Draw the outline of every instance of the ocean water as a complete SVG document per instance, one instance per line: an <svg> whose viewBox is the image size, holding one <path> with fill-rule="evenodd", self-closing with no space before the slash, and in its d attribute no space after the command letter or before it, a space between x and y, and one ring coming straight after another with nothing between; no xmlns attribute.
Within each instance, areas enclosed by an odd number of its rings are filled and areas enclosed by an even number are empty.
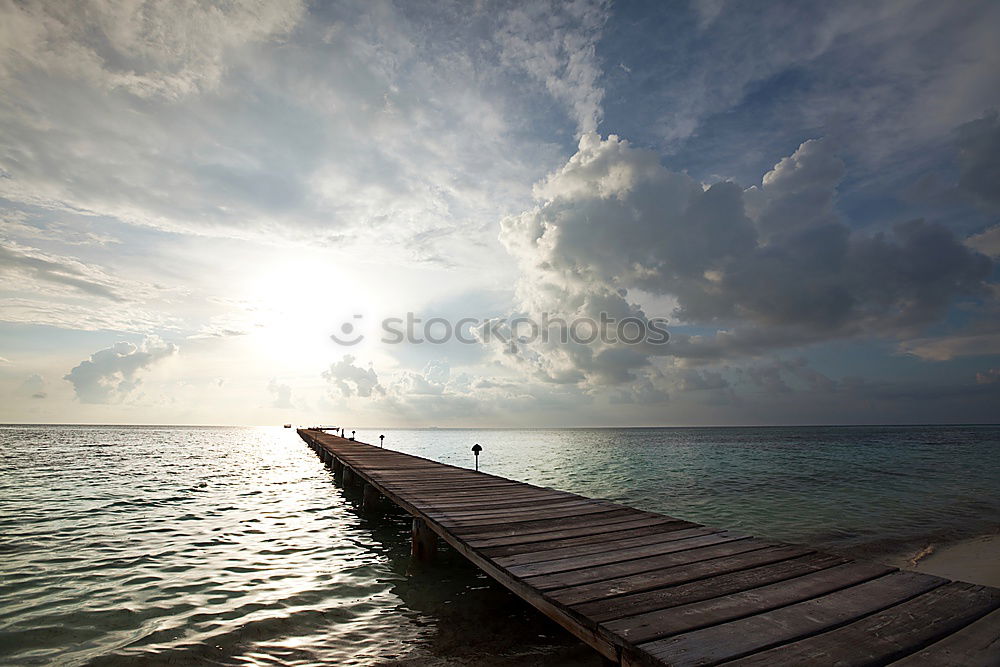
<svg viewBox="0 0 1000 667"><path fill-rule="evenodd" d="M4 426L0 428L0 664L184 664L493 665L600 665L592 652L454 554L444 551L433 565L416 568L409 560L409 521L402 513L367 516L291 429L62 426ZM612 500L698 522L877 559L939 543L1000 530L1000 427L899 427L499 430L357 430L357 439L377 443L383 433L387 447L472 468L471 444L482 444L481 469L499 475Z"/></svg>

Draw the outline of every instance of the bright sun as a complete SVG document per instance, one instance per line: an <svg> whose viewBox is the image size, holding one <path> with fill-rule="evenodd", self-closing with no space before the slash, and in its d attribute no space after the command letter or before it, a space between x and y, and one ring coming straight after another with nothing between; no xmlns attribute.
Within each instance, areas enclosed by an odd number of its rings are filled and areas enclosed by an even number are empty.
<svg viewBox="0 0 1000 667"><path fill-rule="evenodd" d="M375 303L368 287L353 278L351 271L330 261L306 256L296 256L259 269L244 283L243 298L247 303L254 347L269 357L297 365L301 362L314 364L317 359L328 359L336 350L329 336L340 329L344 322L358 322L353 316L375 310Z"/></svg>

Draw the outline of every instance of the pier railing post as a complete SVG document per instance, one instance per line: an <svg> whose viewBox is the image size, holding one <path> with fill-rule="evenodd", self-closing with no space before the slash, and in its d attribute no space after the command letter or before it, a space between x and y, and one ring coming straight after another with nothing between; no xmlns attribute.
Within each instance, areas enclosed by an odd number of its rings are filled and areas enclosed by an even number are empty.
<svg viewBox="0 0 1000 667"><path fill-rule="evenodd" d="M437 548L437 536L423 520L414 516L412 524L412 543L411 554L414 559L426 562L432 560Z"/></svg>

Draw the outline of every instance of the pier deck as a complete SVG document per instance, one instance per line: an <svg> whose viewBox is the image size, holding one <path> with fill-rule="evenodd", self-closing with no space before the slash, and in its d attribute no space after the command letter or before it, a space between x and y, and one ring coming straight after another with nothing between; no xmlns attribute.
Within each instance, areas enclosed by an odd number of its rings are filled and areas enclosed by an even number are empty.
<svg viewBox="0 0 1000 667"><path fill-rule="evenodd" d="M312 430L299 430L299 434L323 459L368 485L365 492L381 494L414 516L416 532L429 529L502 584L615 663L626 665L907 665L1000 665L1000 590L897 569L709 527L600 500L447 465Z"/></svg>

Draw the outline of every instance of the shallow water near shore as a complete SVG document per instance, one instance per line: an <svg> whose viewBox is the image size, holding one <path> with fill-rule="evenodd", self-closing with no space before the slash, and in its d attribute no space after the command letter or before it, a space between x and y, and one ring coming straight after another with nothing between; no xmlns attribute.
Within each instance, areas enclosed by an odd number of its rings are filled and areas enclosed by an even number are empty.
<svg viewBox="0 0 1000 667"><path fill-rule="evenodd" d="M595 655L456 555L445 552L432 566L414 569L409 560L409 522L404 515L365 516L293 430L277 428L7 426L0 428L0 657L3 664L205 664L560 665L600 665ZM472 468L471 444L481 443L483 471L763 536L879 559L905 551L996 532L1000 526L1000 427L884 427L520 430L357 430L357 439L376 443L383 433L387 447Z"/></svg>

